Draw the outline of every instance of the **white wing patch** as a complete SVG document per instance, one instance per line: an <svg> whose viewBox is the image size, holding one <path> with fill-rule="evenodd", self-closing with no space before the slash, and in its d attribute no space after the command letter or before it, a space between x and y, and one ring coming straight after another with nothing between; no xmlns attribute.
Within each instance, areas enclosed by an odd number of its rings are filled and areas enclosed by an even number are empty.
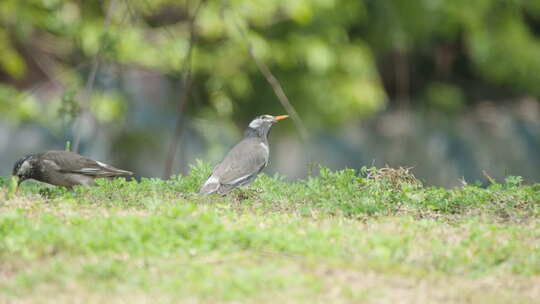
<svg viewBox="0 0 540 304"><path fill-rule="evenodd" d="M79 172L84 173L92 173L101 172L101 169L97 168L81 168L80 170L76 170Z"/></svg>
<svg viewBox="0 0 540 304"><path fill-rule="evenodd" d="M219 179L218 178L214 176L210 176L210 177L205 183L203 187L207 185L213 184L215 183L219 183Z"/></svg>
<svg viewBox="0 0 540 304"><path fill-rule="evenodd" d="M205 183L201 188L200 193L205 194L209 194L213 193L218 190L220 186L219 179L216 177L212 175Z"/></svg>
<svg viewBox="0 0 540 304"><path fill-rule="evenodd" d="M243 181L244 180L248 179L251 175L252 174L248 174L248 175L243 176L236 179L226 184L230 185L234 185Z"/></svg>
<svg viewBox="0 0 540 304"><path fill-rule="evenodd" d="M101 166L106 168L110 166L106 164L98 161L96 161L97 164Z"/></svg>

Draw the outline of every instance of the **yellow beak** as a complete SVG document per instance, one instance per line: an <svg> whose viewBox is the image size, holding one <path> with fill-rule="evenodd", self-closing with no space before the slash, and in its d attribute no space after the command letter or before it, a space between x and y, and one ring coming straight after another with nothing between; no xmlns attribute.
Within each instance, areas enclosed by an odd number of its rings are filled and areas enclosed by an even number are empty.
<svg viewBox="0 0 540 304"><path fill-rule="evenodd" d="M289 115L280 115L278 116L274 116L274 118L278 121L285 119L289 117Z"/></svg>

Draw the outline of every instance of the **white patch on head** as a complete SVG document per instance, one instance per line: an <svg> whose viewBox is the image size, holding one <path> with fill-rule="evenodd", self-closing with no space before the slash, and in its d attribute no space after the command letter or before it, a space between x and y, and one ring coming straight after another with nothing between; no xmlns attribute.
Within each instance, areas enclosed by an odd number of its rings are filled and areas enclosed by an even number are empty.
<svg viewBox="0 0 540 304"><path fill-rule="evenodd" d="M18 170L17 175L24 175L31 170L31 165L29 161L27 160L25 160L21 165Z"/></svg>
<svg viewBox="0 0 540 304"><path fill-rule="evenodd" d="M259 128L262 123L262 120L258 118L256 119L254 119L249 125L249 127L255 129Z"/></svg>

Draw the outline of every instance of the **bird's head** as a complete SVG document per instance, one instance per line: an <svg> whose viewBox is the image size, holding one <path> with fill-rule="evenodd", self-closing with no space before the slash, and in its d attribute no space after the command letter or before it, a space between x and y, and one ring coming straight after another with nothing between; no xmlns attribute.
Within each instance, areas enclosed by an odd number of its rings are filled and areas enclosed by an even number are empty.
<svg viewBox="0 0 540 304"><path fill-rule="evenodd" d="M281 115L277 116L267 115L261 115L252 120L249 125L246 131L246 136L254 135L262 137L266 137L270 129L273 124L288 117L288 115Z"/></svg>
<svg viewBox="0 0 540 304"><path fill-rule="evenodd" d="M18 185L22 182L27 179L32 178L34 170L35 170L34 165L34 155L28 155L16 161L15 166L14 164L12 175L18 178Z"/></svg>

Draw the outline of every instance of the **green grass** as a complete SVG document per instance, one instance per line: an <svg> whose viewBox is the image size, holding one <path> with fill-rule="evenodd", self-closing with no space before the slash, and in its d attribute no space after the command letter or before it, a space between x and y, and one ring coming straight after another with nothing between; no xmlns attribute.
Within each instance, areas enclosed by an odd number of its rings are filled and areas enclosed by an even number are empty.
<svg viewBox="0 0 540 304"><path fill-rule="evenodd" d="M470 185L450 190L424 186L405 169L373 169L332 171L322 168L319 176L292 183L262 175L253 184L226 197L197 195L197 190L210 170L208 165L198 164L187 177L176 177L166 181L157 179L100 181L98 187L78 188L72 192L35 183L24 185L20 194L0 202L0 302L71 303L75 300L79 302L136 303L219 303L228 302L275 303L348 303L352 302L451 303L535 303L540 293L540 185L523 185L519 177L509 177L503 184L493 184L486 188ZM0 197L11 196L6 181L2 181Z"/></svg>

